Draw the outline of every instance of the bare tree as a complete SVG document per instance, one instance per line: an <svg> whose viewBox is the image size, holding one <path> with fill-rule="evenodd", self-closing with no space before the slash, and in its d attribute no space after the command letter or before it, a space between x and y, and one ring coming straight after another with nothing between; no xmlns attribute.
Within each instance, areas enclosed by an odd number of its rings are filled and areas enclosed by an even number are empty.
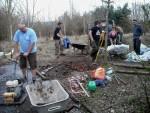
<svg viewBox="0 0 150 113"><path fill-rule="evenodd" d="M30 1L26 0L26 13L27 25L29 28L30 21L29 16L30 18L29 13L29 2Z"/></svg>
<svg viewBox="0 0 150 113"><path fill-rule="evenodd" d="M15 5L14 4L18 1L16 0L1 0L0 3L4 10L5 10L6 14L7 24L6 22L8 36L6 36L10 39L12 39L12 17L15 10Z"/></svg>
<svg viewBox="0 0 150 113"><path fill-rule="evenodd" d="M20 0L20 4L18 6L19 8L18 13L21 19L22 18L25 20L28 27L33 27L35 19L39 13L39 11L36 11L37 1L39 0L31 0L33 1L29 0L27 0L23 1L25 0Z"/></svg>
<svg viewBox="0 0 150 113"><path fill-rule="evenodd" d="M32 28L34 24L34 19L36 15L35 16L35 12L37 1L38 0L33 0L32 9L32 17L31 24Z"/></svg>
<svg viewBox="0 0 150 113"><path fill-rule="evenodd" d="M141 3L137 3L136 0L133 4L132 2L132 14L131 15L132 19L143 20L144 20L144 14L142 10L142 4Z"/></svg>

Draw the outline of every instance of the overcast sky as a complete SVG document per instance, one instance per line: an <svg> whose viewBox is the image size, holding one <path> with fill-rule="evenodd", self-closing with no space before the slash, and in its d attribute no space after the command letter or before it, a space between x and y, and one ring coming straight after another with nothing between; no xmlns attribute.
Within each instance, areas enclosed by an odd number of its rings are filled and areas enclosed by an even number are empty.
<svg viewBox="0 0 150 113"><path fill-rule="evenodd" d="M45 19L45 20L52 19L56 19L60 16L66 11L70 12L70 1L73 1L74 7L76 10L76 11L81 13L82 15L85 11L86 12L93 10L96 7L101 5L101 0L38 0L37 8L39 12L40 10L40 16L42 20ZM140 2L139 1L142 3L144 0L113 0L114 1L113 5L117 7L118 6L122 6L126 3L128 3L130 7L131 5L134 1ZM145 1L149 1L147 0L145 0Z"/></svg>

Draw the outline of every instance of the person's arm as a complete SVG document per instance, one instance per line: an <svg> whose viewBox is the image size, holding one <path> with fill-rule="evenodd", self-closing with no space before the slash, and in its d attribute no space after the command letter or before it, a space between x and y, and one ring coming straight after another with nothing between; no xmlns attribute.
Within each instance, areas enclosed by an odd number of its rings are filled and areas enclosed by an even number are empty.
<svg viewBox="0 0 150 113"><path fill-rule="evenodd" d="M142 39L143 31L141 26L139 26L139 30L140 36L140 41Z"/></svg>
<svg viewBox="0 0 150 113"><path fill-rule="evenodd" d="M111 43L111 45L113 45L113 41L112 38L109 38Z"/></svg>
<svg viewBox="0 0 150 113"><path fill-rule="evenodd" d="M92 31L90 29L89 34L90 40L93 41Z"/></svg>
<svg viewBox="0 0 150 113"><path fill-rule="evenodd" d="M13 57L14 59L18 59L19 55L20 55L19 50L19 46L18 42L14 42L14 50Z"/></svg>
<svg viewBox="0 0 150 113"><path fill-rule="evenodd" d="M114 45L116 45L116 37L114 40Z"/></svg>
<svg viewBox="0 0 150 113"><path fill-rule="evenodd" d="M62 33L61 28L57 34L57 36L63 38L64 37Z"/></svg>

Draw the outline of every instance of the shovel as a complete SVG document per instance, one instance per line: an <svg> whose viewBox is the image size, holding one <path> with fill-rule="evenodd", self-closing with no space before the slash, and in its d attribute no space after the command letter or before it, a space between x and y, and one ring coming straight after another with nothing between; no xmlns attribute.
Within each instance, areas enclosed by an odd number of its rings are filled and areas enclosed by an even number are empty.
<svg viewBox="0 0 150 113"><path fill-rule="evenodd" d="M12 61L14 62L14 67L13 78L14 76L13 80L17 79L16 72L17 65L17 61L16 60Z"/></svg>

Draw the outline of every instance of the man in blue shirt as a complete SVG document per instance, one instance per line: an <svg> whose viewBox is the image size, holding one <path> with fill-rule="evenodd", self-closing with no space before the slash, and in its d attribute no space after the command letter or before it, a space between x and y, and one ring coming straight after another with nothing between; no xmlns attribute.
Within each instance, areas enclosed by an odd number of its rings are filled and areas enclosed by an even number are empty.
<svg viewBox="0 0 150 113"><path fill-rule="evenodd" d="M15 44L14 45L14 56L17 60L18 59L20 55L20 67L22 71L24 76L24 81L26 78L27 62L29 62L30 67L32 71L32 80L34 81L36 77L36 73L37 63L36 59L37 45L36 47L37 37L35 31L33 29L29 28L26 27L25 24L21 23L22 24L18 24L18 29L15 33L14 38L13 40Z"/></svg>
<svg viewBox="0 0 150 113"><path fill-rule="evenodd" d="M134 19L133 22L133 42L134 50L138 56L139 54L140 56L140 52L141 40L142 37L141 36L143 35L143 31L141 25L137 22L138 21Z"/></svg>

